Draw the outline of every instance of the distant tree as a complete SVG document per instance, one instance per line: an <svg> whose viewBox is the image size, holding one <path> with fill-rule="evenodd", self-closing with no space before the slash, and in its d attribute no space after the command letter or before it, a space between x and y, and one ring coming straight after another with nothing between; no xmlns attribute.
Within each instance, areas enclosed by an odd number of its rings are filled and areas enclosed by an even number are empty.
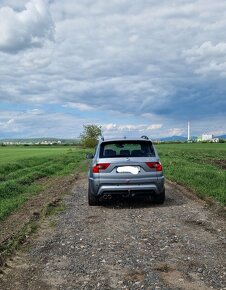
<svg viewBox="0 0 226 290"><path fill-rule="evenodd" d="M101 134L101 126L93 125L83 125L83 131L80 135L81 141L81 143L83 147L87 147L91 148L96 146L98 138Z"/></svg>
<svg viewBox="0 0 226 290"><path fill-rule="evenodd" d="M226 140L222 139L219 139L219 143L226 143Z"/></svg>

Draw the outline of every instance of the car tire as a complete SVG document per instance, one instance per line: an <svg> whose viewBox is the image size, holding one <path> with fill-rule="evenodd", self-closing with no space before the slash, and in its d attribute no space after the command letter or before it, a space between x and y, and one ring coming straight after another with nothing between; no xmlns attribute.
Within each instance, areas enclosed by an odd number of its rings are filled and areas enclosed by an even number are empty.
<svg viewBox="0 0 226 290"><path fill-rule="evenodd" d="M163 204L165 200L165 188L161 193L157 195L157 194L153 196L153 199L152 199L155 204Z"/></svg>
<svg viewBox="0 0 226 290"><path fill-rule="evenodd" d="M88 193L88 204L91 206L95 206L99 205L99 198L94 195L93 194L90 189L90 188L89 186Z"/></svg>

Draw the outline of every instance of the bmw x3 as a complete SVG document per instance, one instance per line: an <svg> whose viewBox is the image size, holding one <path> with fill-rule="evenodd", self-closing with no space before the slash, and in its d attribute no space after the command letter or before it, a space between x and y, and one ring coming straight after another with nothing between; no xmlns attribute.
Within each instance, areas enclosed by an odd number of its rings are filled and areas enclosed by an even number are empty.
<svg viewBox="0 0 226 290"><path fill-rule="evenodd" d="M149 196L152 202L159 204L164 203L165 197L164 177L161 163L155 147L152 141L147 136L143 136L139 138L125 138L105 139L101 137L96 148L94 155L90 154L87 154L87 158L92 159L89 169L88 176L88 201L90 206L98 205L102 199L110 199L115 196L131 197L144 195Z"/></svg>

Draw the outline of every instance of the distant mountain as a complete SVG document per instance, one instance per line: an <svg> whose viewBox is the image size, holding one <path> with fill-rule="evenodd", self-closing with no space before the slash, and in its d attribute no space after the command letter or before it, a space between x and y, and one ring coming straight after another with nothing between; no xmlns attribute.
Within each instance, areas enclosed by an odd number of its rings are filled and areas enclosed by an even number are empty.
<svg viewBox="0 0 226 290"><path fill-rule="evenodd" d="M216 136L217 138L222 139L226 139L226 134L218 136Z"/></svg>

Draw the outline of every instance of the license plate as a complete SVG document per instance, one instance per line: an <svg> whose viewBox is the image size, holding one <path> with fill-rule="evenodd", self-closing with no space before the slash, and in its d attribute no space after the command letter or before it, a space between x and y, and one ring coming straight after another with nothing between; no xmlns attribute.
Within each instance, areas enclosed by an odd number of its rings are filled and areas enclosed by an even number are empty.
<svg viewBox="0 0 226 290"><path fill-rule="evenodd" d="M138 166L119 166L121 167L117 167L116 172L119 173L127 173L138 174L140 171L140 167Z"/></svg>

